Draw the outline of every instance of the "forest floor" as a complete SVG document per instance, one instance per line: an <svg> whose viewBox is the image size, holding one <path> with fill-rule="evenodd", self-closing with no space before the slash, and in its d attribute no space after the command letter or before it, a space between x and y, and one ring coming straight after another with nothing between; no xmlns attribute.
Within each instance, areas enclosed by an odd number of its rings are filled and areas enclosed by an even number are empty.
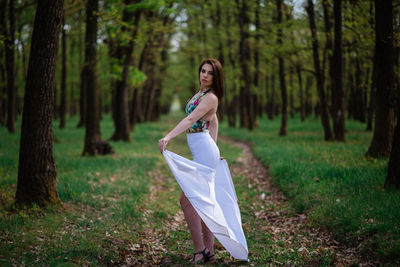
<svg viewBox="0 0 400 267"><path fill-rule="evenodd" d="M133 143L111 142L116 154L99 157L81 157L84 131L75 127L77 121L69 122L66 130L54 129L58 140L54 145L57 168L57 188L63 204L63 209L45 210L35 206L28 210L16 212L11 209L16 187L19 135L11 135L0 129L0 165L0 257L0 266L58 266L62 265L89 266L115 266L145 265L180 266L189 264L193 250L190 236L179 203L180 189L157 146L157 141L180 120L181 114L163 116L159 122L137 125L132 135ZM277 151L288 151L293 154L277 136L277 149L272 144L255 146L247 141L239 141L236 136L247 137L241 129L228 129L221 124L221 132L232 137L220 136L218 142L221 154L227 159L235 186L242 218L243 228L249 249L249 262L241 262L233 259L220 244L216 241L216 265L229 266L302 265L372 266L380 264L378 259L360 251L361 242L343 245L324 227L317 227L311 209L298 210L295 197L288 199L277 186L276 177L271 177L269 167L255 158L253 151L266 155L268 149L275 158L279 156ZM181 135L168 144L168 149L190 159L185 136ZM102 132L105 137L112 135L113 128L111 119L107 116L102 122ZM273 141L274 131L260 129L264 132L252 133L251 136L271 134L268 139ZM301 157L308 157L301 147L294 147ZM348 150L357 150L351 141L349 146L339 146ZM361 170L369 166L363 165L354 167ZM300 136L292 136L297 145ZM319 196L324 194L314 188L315 194ZM380 170L385 162L378 162ZM299 166L290 167L298 172ZM356 139L360 139L361 134L357 132ZM274 161L275 168L280 165ZM293 127L298 126L291 120ZM327 190L325 195L332 195ZM336 152L331 155L342 155ZM395 224L391 229L397 229Z"/></svg>
<svg viewBox="0 0 400 267"><path fill-rule="evenodd" d="M241 176L241 185L246 184L251 193L245 195L240 189L239 200L240 209L244 214L243 227L248 239L249 251L249 263L236 261L228 255L222 246L217 242L215 246L217 258L216 265L237 266L245 265L258 266L263 264L282 265L301 265L314 266L325 265L348 266L354 265L365 266L376 266L379 262L368 259L359 255L356 248L344 246L335 240L330 232L325 229L312 227L305 214L300 214L295 212L279 188L271 181L267 168L254 157L251 147L248 143L234 140L225 136L220 136L219 142L240 148L241 154L230 167L231 172L234 182ZM186 224L182 211L178 210L175 214L171 214L163 219L162 223L152 227L146 231L140 243L135 245L137 253L143 253L146 247L150 249L146 257L138 260L130 256L126 258L126 264L152 264L171 265L189 263L191 256L181 252L190 250L191 244L189 239L184 240L180 239L169 240L171 233L187 231ZM161 168L151 173L155 183L150 189L149 208L156 202L158 206L165 200L165 193L172 189L165 184L171 183L171 173L165 173L165 169ZM145 214L153 213L154 209L145 210ZM240 201L244 198L248 201ZM176 242L175 246L170 246Z"/></svg>

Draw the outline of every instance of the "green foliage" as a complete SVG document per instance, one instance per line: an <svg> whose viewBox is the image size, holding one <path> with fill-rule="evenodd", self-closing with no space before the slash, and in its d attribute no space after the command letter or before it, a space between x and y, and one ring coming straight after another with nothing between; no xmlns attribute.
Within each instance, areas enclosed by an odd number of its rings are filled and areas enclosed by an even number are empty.
<svg viewBox="0 0 400 267"><path fill-rule="evenodd" d="M135 67L131 66L130 69L130 81L132 85L132 86L137 87L135 86L140 86L147 78L145 74Z"/></svg>
<svg viewBox="0 0 400 267"><path fill-rule="evenodd" d="M313 119L308 119L302 124L298 118L289 120L288 127L289 136L283 138L278 136L279 120L272 121L262 118L258 129L252 133L243 129L228 129L226 125L222 124L221 133L242 140L250 141L253 145L254 153L262 162L270 167L270 172L276 183L291 200L293 207L300 212L307 212L316 226L328 227L337 239L343 242L354 244L362 243L361 249L365 254L374 255L384 260L400 260L398 252L400 233L400 193L382 190L386 176L387 160L376 160L366 159L364 155L372 135L364 130L364 124L348 121L347 126L346 143L328 143L324 141L320 128L319 122Z"/></svg>

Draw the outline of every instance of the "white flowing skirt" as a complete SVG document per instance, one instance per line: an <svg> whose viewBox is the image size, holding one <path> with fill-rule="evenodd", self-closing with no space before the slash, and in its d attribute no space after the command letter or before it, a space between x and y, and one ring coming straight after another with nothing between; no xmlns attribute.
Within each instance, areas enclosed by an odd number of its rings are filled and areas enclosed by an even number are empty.
<svg viewBox="0 0 400 267"><path fill-rule="evenodd" d="M239 209L235 190L227 162L223 158L221 161L219 150L214 141L211 137L208 132L187 134L188 144L193 156L193 161L187 159L170 151L164 150L163 154L172 172L185 195L189 200L205 224L220 242L230 253L235 259L248 261L248 249L241 223L241 217Z"/></svg>

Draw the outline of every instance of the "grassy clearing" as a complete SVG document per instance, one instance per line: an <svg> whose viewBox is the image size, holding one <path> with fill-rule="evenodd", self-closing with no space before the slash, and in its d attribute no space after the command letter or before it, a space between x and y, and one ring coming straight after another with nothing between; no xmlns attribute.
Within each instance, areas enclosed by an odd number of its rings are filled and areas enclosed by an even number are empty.
<svg viewBox="0 0 400 267"><path fill-rule="evenodd" d="M295 236L291 246L296 248L292 249L283 241L277 243L268 229L269 223L254 214L263 210L265 203L259 197L262 193L269 194L268 192L259 191L255 185L251 186L248 179L241 175L233 177L242 218L242 222L249 249L249 253L250 263L245 263L236 261L229 256L229 253L219 246L217 246L216 253L218 266L263 266L269 262L275 265L288 264L307 265L310 261L311 255L303 255L297 251L301 243ZM167 250L163 256L165 258L170 258L169 263L180 264L187 264L188 260L193 252L192 242L185 222L180 224L173 220L177 215L180 209L178 199L181 192L168 167L164 161L160 166L161 176L160 174L161 186L165 190L159 190L154 200L153 199L147 208L152 211L155 219L161 219L161 222L155 223L155 228L161 236L165 237L163 243ZM226 158L231 168L235 165L239 164L238 159L243 156L241 147L231 145L219 139L218 145L222 155ZM183 135L174 140L168 145L168 149L186 157L191 158L189 149L186 144L185 136ZM170 114L168 123L170 128L177 122L182 115L178 114ZM323 264L330 264L334 259L327 258L323 255L316 261ZM280 207L274 207L275 211L280 211Z"/></svg>
<svg viewBox="0 0 400 267"><path fill-rule="evenodd" d="M19 135L9 135L4 128L0 128L0 240L0 265L116 265L126 264L127 257L146 260L156 259L158 263L185 264L192 251L191 239L185 222L174 221L180 211L179 202L180 190L162 156L158 151L156 142L164 133L176 124L183 115L179 113L162 117L161 122L138 125L132 135L133 143L111 142L116 154L100 157L80 157L83 145L84 130L75 128L77 121L71 118L65 130L54 129L57 140L54 146L58 174L57 180L60 197L65 204L65 210L43 210L37 207L15 214L8 211L14 198L17 173ZM230 129L221 123L220 134L252 142L255 154L269 167L276 182L291 199L296 211L308 211L315 224L328 226L341 241L356 242L360 239L368 241L363 248L365 252L373 251L377 256L398 259L399 221L399 193L381 191L388 161L382 160L366 160L363 155L369 143L370 134L364 132L361 124L349 123L346 144L326 143L322 140L321 129L318 121L310 120L302 124L296 120L289 121L289 136L284 138L278 136L279 120L271 122L263 119L254 134L242 129ZM233 177L241 210L243 226L249 247L251 262L247 265L255 265L287 263L300 265L310 263L309 258L288 247L284 241L276 243L268 231L268 222L253 215L264 208L259 198L260 192L249 186L249 181L241 176ZM240 148L219 141L219 148L232 167L242 155ZM168 145L168 149L190 158L190 153L183 134ZM219 248L216 252L219 265L244 265L231 259L226 251ZM113 129L112 120L106 116L101 124L103 137L110 137ZM335 261L329 255L318 255L317 263L328 265Z"/></svg>
<svg viewBox="0 0 400 267"><path fill-rule="evenodd" d="M82 157L84 129L76 129L77 119L69 119L66 129L60 130L54 126L56 140L54 150L57 167L57 184L59 195L65 206L65 210L42 210L37 207L16 214L7 211L12 204L16 187L18 156L19 134L13 135L7 133L4 127L0 128L0 195L0 257L0 265L16 264L21 265L68 265L73 264L82 265L106 265L124 262L120 252L125 250L137 241L143 228L143 216L142 209L152 181L149 177L149 173L156 165L160 158L156 141L160 138L165 125L152 123L137 126L132 135L133 143L110 142L117 154L98 157ZM111 119L106 117L101 125L103 138L111 137L113 127Z"/></svg>
<svg viewBox="0 0 400 267"><path fill-rule="evenodd" d="M315 225L328 227L339 241L355 244L362 243L361 251L369 255L374 255L385 261L399 262L400 256L400 193L383 190L387 167L387 160L381 159L368 159L364 156L371 139L371 134L364 131L365 125L351 121L347 122L346 143L324 142L323 138L322 127L319 120L309 119L302 124L298 118L289 120L288 126L289 134L285 137L278 137L280 120L269 121L265 118L261 118L257 131L251 132L244 129L229 129L225 123L221 125L220 133L234 138L251 142L256 156L266 165L270 166L270 172L276 183L290 199L295 209L300 212L307 212Z"/></svg>

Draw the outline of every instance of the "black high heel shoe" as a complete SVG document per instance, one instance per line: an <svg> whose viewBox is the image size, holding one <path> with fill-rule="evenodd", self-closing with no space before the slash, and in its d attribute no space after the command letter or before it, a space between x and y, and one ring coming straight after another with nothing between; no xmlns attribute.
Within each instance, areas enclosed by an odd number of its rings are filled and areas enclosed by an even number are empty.
<svg viewBox="0 0 400 267"><path fill-rule="evenodd" d="M206 261L206 259L209 253L210 253L209 251L207 255L206 252L206 248L204 248L204 249L198 252L193 253L193 258L192 262L195 263L200 262L202 259L205 263ZM204 257L196 261L195 258L197 257L195 256L200 254L204 255L202 256Z"/></svg>
<svg viewBox="0 0 400 267"><path fill-rule="evenodd" d="M193 258L192 262L195 263L200 262L202 260L205 262L203 263L209 262L211 263L215 261L215 255L210 252L207 248L204 248L202 251L196 252L193 254ZM204 255L202 256L204 257L196 261L195 259L197 254L198 255L200 254ZM208 250L207 252L205 251Z"/></svg>
<svg viewBox="0 0 400 267"><path fill-rule="evenodd" d="M205 262L209 262L211 263L215 261L215 255L213 254L210 253L212 252L207 249L209 251L205 252L206 251L206 247L204 250L204 262L207 263Z"/></svg>

